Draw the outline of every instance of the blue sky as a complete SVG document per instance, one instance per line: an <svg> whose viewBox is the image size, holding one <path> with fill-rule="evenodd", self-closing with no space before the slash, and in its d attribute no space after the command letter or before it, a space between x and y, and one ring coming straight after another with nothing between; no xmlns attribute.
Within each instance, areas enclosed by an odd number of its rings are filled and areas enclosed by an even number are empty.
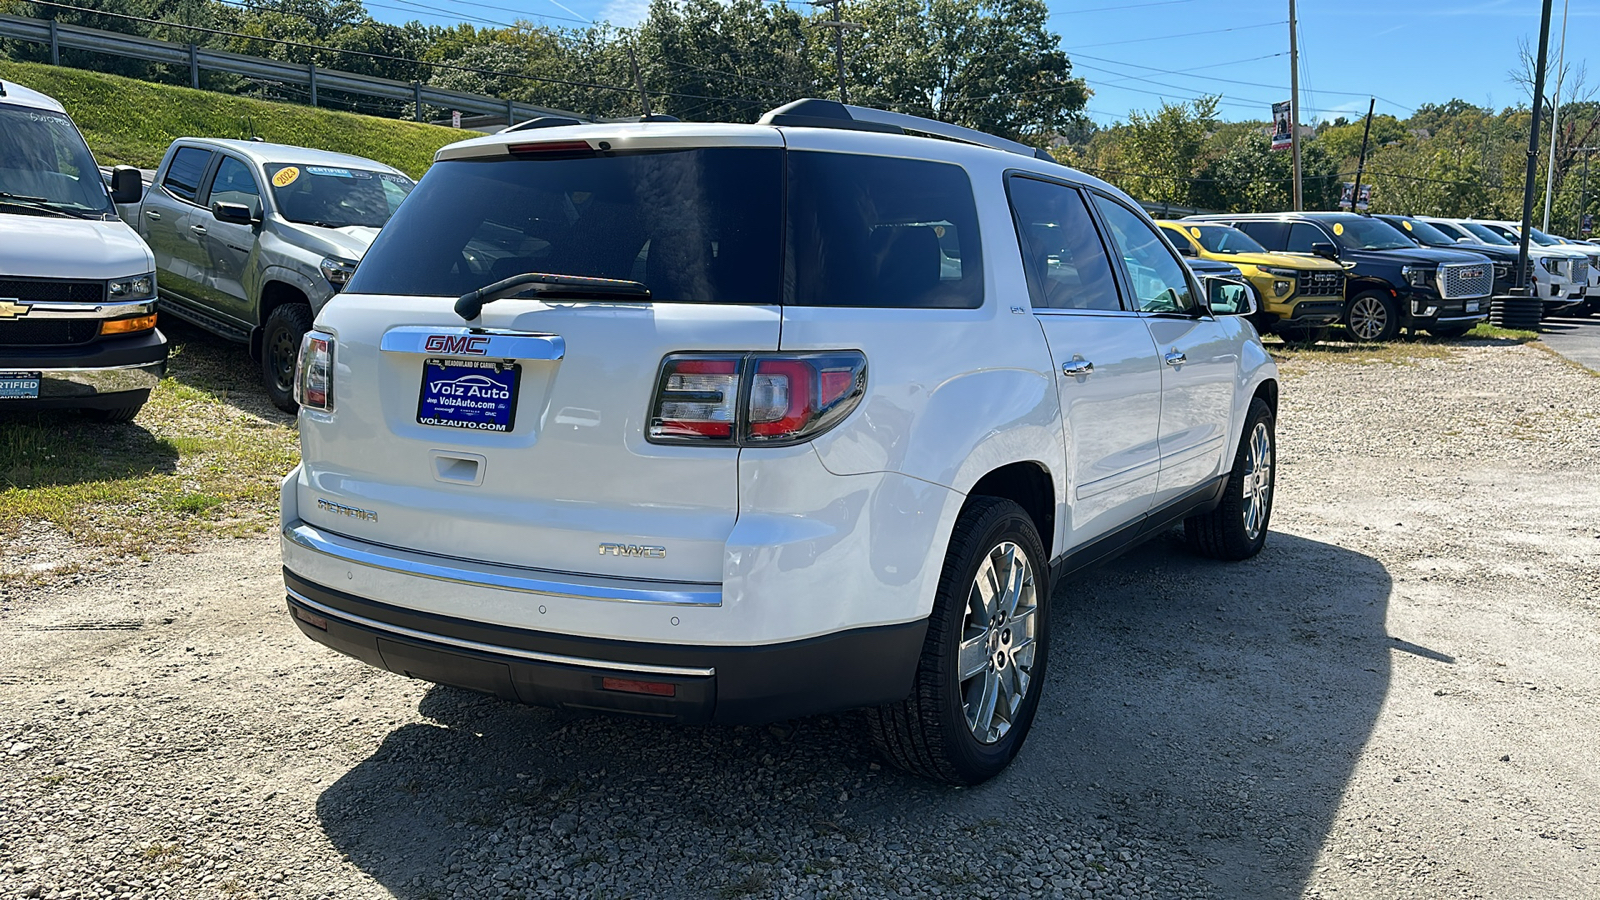
<svg viewBox="0 0 1600 900"><path fill-rule="evenodd" d="M1457 98L1496 109L1526 101L1507 74L1518 65L1518 38L1537 43L1540 0L1300 0L1302 120L1364 115L1369 96L1377 96L1377 112L1405 117L1419 104ZM1271 102L1288 99L1287 0L1049 0L1052 27L1073 60L1075 70L1095 90L1088 107L1092 118L1101 125L1125 118L1130 110L1156 108L1164 100L1182 101L1206 92L1222 94L1221 114L1227 119L1269 119ZM645 0L375 0L368 7L374 16L393 23L417 17L426 22L527 20L571 26L602 20L631 25L645 13ZM1600 2L1572 0L1568 13L1565 59L1573 71L1584 65L1588 48L1600 46ZM1552 55L1561 31L1562 0L1555 0L1551 36ZM1589 73L1590 84L1600 83L1600 71Z"/></svg>

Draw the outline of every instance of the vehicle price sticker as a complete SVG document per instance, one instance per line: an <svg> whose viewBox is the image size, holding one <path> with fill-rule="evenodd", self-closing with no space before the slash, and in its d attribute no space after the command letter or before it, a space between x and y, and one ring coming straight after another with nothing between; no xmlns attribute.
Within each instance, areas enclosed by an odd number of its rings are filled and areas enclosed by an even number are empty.
<svg viewBox="0 0 1600 900"><path fill-rule="evenodd" d="M42 372L36 372L2 371L0 375L0 400L13 399L36 399L39 395Z"/></svg>
<svg viewBox="0 0 1600 900"><path fill-rule="evenodd" d="M514 427L516 397L520 376L520 364L484 360L462 360L429 358L424 361L417 418L420 424L481 431L510 432Z"/></svg>
<svg viewBox="0 0 1600 900"><path fill-rule="evenodd" d="M297 167L291 166L279 170L272 178L272 183L279 188L286 187L292 184L298 179L300 172Z"/></svg>

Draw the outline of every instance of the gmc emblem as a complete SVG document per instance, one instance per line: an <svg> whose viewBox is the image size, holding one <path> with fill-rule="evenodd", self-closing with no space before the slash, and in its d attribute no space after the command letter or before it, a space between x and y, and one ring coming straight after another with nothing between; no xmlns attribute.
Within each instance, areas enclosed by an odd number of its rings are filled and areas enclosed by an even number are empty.
<svg viewBox="0 0 1600 900"><path fill-rule="evenodd" d="M1471 279L1481 278L1484 272L1480 269L1472 269L1470 270L1464 270L1462 273L1463 277Z"/></svg>
<svg viewBox="0 0 1600 900"><path fill-rule="evenodd" d="M425 339L425 351L456 355L485 355L491 338L485 336L463 335L430 335Z"/></svg>

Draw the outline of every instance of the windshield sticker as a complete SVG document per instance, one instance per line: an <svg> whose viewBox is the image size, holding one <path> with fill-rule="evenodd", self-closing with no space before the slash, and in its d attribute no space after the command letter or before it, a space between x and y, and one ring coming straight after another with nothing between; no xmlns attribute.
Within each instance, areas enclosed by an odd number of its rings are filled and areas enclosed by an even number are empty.
<svg viewBox="0 0 1600 900"><path fill-rule="evenodd" d="M280 170L272 177L272 182L275 187L281 188L286 187L292 184L298 179L300 172L297 167L290 166Z"/></svg>
<svg viewBox="0 0 1600 900"><path fill-rule="evenodd" d="M1413 227L1411 222L1402 220L1402 224L1407 232L1413 231Z"/></svg>
<svg viewBox="0 0 1600 900"><path fill-rule="evenodd" d="M1201 237L1202 233L1200 228L1196 226L1191 226L1190 231L1191 235L1197 239Z"/></svg>
<svg viewBox="0 0 1600 900"><path fill-rule="evenodd" d="M1333 231L1335 235L1342 235L1344 231L1344 227L1342 223L1334 223L1333 227Z"/></svg>
<svg viewBox="0 0 1600 900"><path fill-rule="evenodd" d="M305 170L312 175L345 178L352 178L354 177L351 171L347 169L314 166L310 166Z"/></svg>

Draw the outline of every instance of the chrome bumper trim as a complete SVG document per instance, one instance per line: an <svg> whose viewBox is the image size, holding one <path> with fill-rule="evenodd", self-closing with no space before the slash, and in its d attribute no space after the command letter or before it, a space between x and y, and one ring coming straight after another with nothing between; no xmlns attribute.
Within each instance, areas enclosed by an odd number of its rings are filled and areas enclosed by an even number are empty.
<svg viewBox="0 0 1600 900"><path fill-rule="evenodd" d="M28 366L11 366L4 370L10 372L40 372L39 399L70 399L154 389L165 371L165 360L127 366L71 368L44 368Z"/></svg>
<svg viewBox="0 0 1600 900"><path fill-rule="evenodd" d="M293 590L286 588L287 594L297 603L326 618L428 643L538 662L606 670L681 677L710 677L715 675L715 667L699 668L664 666L591 659L530 651L433 634L390 624L338 610L312 600Z"/></svg>
<svg viewBox="0 0 1600 900"><path fill-rule="evenodd" d="M392 551L388 548L323 532L301 520L283 525L282 536L297 546L345 562L461 585L499 589L560 598L706 607L720 606L723 600L720 586L685 585L672 588L641 588L628 586L619 580L597 577L580 582L554 580L545 572L511 566L462 560L411 551Z"/></svg>

